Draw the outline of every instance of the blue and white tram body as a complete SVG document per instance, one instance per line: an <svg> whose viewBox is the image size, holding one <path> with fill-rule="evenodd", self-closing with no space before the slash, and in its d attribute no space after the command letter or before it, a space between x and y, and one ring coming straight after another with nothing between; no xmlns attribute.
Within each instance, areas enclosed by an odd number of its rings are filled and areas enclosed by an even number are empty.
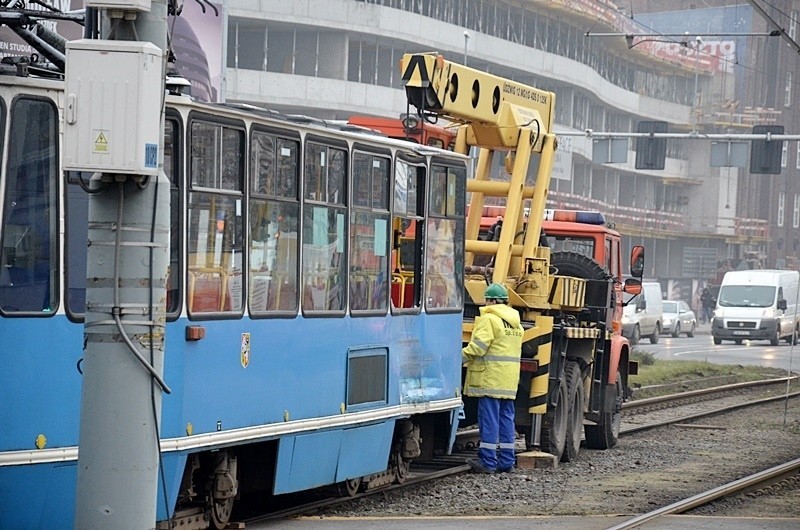
<svg viewBox="0 0 800 530"><path fill-rule="evenodd" d="M232 478L238 485L237 498L259 491L275 495L338 483L377 485L404 479L410 457L424 458L451 450L460 411L464 207L467 160L461 155L240 106L198 104L186 96L167 96L164 168L171 182L171 235L163 377L173 392L163 396L160 424L163 480L159 480L158 521L210 510L215 523L229 515L232 499L214 496L215 480ZM0 390L0 528L57 528L71 525L75 507L86 279L87 197L78 182L83 176L60 170L63 86L60 81L0 75L0 120L2 124L2 170L0 181Z"/></svg>

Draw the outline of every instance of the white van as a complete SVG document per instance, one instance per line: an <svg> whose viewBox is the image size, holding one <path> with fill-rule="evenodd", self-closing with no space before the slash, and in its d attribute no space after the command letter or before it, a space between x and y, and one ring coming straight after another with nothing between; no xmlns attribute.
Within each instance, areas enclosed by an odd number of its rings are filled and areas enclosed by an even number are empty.
<svg viewBox="0 0 800 530"><path fill-rule="evenodd" d="M719 344L724 340L731 340L740 345L744 339L769 340L771 345L777 346L781 338L790 343L797 340L798 321L797 308L798 285L800 277L799 271L777 270L745 270L727 272L722 280L712 323L712 332L714 344Z"/></svg>
<svg viewBox="0 0 800 530"><path fill-rule="evenodd" d="M661 285L657 282L643 282L641 293L631 298L624 307L622 319L623 335L629 339L631 344L637 344L642 337L649 337L651 344L657 344L662 329L663 315Z"/></svg>

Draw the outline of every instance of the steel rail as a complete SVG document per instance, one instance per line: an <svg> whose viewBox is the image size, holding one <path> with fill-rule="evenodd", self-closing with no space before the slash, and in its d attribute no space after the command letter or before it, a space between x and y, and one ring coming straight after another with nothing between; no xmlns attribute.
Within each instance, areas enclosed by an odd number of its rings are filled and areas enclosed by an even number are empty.
<svg viewBox="0 0 800 530"><path fill-rule="evenodd" d="M690 398L706 396L707 395L776 384L784 384L788 381L792 381L798 379L797 375L789 378L781 378L762 380L743 382L724 385L678 393L671 394L638 400L629 401L623 404L623 410L634 410L658 404L666 404L675 401L679 401Z"/></svg>
<svg viewBox="0 0 800 530"><path fill-rule="evenodd" d="M665 515L683 513L694 508L733 494L760 484L772 481L781 476L792 473L796 473L800 468L800 459L796 459L789 462L756 473L679 501L658 509L638 516L612 527L607 530L625 530L637 527Z"/></svg>
<svg viewBox="0 0 800 530"><path fill-rule="evenodd" d="M463 464L431 472L418 472L413 476L409 476L404 482L361 492L353 496L345 496L322 499L298 506L288 508L247 519L244 524L253 524L284 519L288 517L306 514L311 511L338 505L375 494L382 493L418 484L452 475L460 474L470 470L470 466Z"/></svg>
<svg viewBox="0 0 800 530"><path fill-rule="evenodd" d="M800 391L788 394L784 394L763 399L736 404L677 418L673 418L656 422L649 424L627 428L620 431L620 435L646 431L655 428L676 423L680 423L693 420L717 415L745 408L796 397L800 396Z"/></svg>

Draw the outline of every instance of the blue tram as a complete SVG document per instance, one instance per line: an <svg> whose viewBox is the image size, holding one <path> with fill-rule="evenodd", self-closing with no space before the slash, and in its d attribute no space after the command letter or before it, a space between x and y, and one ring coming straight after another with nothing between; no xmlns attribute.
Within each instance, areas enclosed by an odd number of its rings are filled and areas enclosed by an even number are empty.
<svg viewBox="0 0 800 530"><path fill-rule="evenodd" d="M160 439L162 475L159 487L158 518L162 525L207 519L218 528L225 527L238 500L249 495L284 494L336 483L349 492L404 480L411 461L450 451L462 406L460 394L466 156L302 117L283 115L248 106L200 104L176 92L166 98L164 169L171 183L171 233L163 378L173 391L162 398ZM0 78L1 169L0 176L0 384L0 528L58 528L74 520L86 285L87 175L60 170L63 82L31 78L16 68Z"/></svg>

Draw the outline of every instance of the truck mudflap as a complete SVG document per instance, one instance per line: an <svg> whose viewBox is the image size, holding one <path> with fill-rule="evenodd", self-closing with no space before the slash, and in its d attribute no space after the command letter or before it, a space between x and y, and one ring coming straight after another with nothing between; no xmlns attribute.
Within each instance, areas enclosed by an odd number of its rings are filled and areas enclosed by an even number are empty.
<svg viewBox="0 0 800 530"><path fill-rule="evenodd" d="M549 385L550 364L552 355L553 321L552 317L540 316L533 327L526 327L523 339L521 370L523 374L522 381L530 377L530 384L528 394L527 409L530 414L544 414L547 409L547 404Z"/></svg>

